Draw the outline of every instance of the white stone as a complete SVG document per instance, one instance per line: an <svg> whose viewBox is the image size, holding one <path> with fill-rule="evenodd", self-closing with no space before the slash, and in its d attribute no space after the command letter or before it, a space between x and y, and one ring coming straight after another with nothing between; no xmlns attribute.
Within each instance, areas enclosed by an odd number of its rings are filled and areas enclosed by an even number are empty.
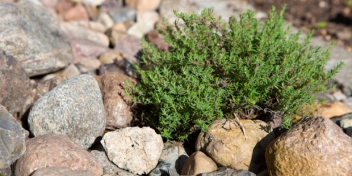
<svg viewBox="0 0 352 176"><path fill-rule="evenodd" d="M140 174L149 173L157 164L163 149L163 143L162 139L160 135L156 134L154 130L148 127L138 128L140 127L127 127L111 132L106 133L101 141L102 144L107 154L109 159L119 167L126 170L136 174Z"/></svg>

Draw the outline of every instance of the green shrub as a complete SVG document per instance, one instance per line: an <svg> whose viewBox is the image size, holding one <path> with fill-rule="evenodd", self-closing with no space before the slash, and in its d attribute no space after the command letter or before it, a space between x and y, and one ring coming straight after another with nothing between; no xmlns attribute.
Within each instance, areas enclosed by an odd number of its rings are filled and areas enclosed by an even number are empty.
<svg viewBox="0 0 352 176"><path fill-rule="evenodd" d="M253 10L241 14L239 22L235 17L231 17L228 23L224 23L220 17L216 18L210 9L203 10L200 16L193 14L185 14L174 11L175 15L184 21L182 28L176 21L174 25L168 25L164 19L163 27L158 29L164 36L165 40L170 46L169 51L160 50L143 40L143 51L142 64L147 67L136 67L139 73L140 83L129 92L134 98L134 102L144 106L142 115L152 126L156 127L165 138L183 140L192 132L199 129L205 131L215 118L233 118L235 112L242 118L252 118L260 112L279 113L283 119L283 127L289 127L291 123L291 117L299 108L303 104L311 103L314 99L311 95L326 89L324 83L337 73L342 64L337 66L329 72L324 72L324 66L328 60L331 47L327 50L322 50L309 45L311 34L303 40L299 38L299 34L290 34L283 17L284 9L279 14L273 7L269 14L269 19L262 24L255 19Z"/></svg>

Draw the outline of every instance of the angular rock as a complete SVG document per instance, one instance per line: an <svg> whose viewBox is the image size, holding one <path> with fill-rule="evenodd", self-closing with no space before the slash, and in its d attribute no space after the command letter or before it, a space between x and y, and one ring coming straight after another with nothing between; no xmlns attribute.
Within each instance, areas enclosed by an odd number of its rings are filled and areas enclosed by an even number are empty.
<svg viewBox="0 0 352 176"><path fill-rule="evenodd" d="M30 175L33 176L94 176L94 175L91 171L87 170L76 170L78 171L73 170L68 167L43 167L45 168L40 168L33 172L34 173Z"/></svg>
<svg viewBox="0 0 352 176"><path fill-rule="evenodd" d="M94 176L100 176L104 173L102 167L99 163L90 153L83 149L78 145L71 140L65 135L57 134L48 134L32 138L26 141L26 152L17 162L15 168L15 175L29 175L35 171L41 168L52 167L67 167L75 171L86 170L92 172Z"/></svg>
<svg viewBox="0 0 352 176"><path fill-rule="evenodd" d="M179 176L179 175L176 171L174 167L173 168L171 163L168 163L164 161L160 161L156 168L155 168L147 175L150 176Z"/></svg>
<svg viewBox="0 0 352 176"><path fill-rule="evenodd" d="M155 10L159 7L161 0L126 0L126 5L131 7L139 11L154 10Z"/></svg>
<svg viewBox="0 0 352 176"><path fill-rule="evenodd" d="M131 100L129 96L125 93L124 88L128 80L131 83L135 83L135 81L125 75L115 72L113 73L108 73L101 75L103 76L96 77L102 93L105 108L106 116L106 128L109 129L114 130L118 128L127 127L132 120L132 113L129 104Z"/></svg>
<svg viewBox="0 0 352 176"><path fill-rule="evenodd" d="M186 160L182 170L181 175L196 175L202 173L212 172L218 169L216 164L212 159L207 156L202 152L200 151L198 151L194 153Z"/></svg>
<svg viewBox="0 0 352 176"><path fill-rule="evenodd" d="M199 175L204 176L255 176L257 175L249 171L243 170L235 170L230 168L224 167L222 167L217 170L217 171L206 173L199 174Z"/></svg>
<svg viewBox="0 0 352 176"><path fill-rule="evenodd" d="M120 168L127 170L133 173L138 174L148 173L155 168L157 164L163 148L163 143L162 139L160 135L156 134L154 130L148 127L138 128L140 127L127 127L125 128L119 129L113 132L109 132L104 135L101 142L107 153L109 160L116 164Z"/></svg>
<svg viewBox="0 0 352 176"><path fill-rule="evenodd" d="M113 175L133 176L136 174L133 174L122 169L121 169L111 162L107 157L105 152L103 151L92 150L91 153L100 163L103 167L103 172L104 174Z"/></svg>
<svg viewBox="0 0 352 176"><path fill-rule="evenodd" d="M164 144L164 148L161 155L159 160L164 162L170 164L170 168L172 168L177 171L178 175L179 173L180 175L184 164L188 157L188 156L184 148L182 142L170 141L165 143Z"/></svg>
<svg viewBox="0 0 352 176"><path fill-rule="evenodd" d="M341 129L329 119L321 117L309 117L302 120L293 126L287 131L274 140L266 149L265 157L269 172L269 174L278 176L285 175L304 175L308 176L319 175L352 175L352 138L343 133Z"/></svg>
<svg viewBox="0 0 352 176"><path fill-rule="evenodd" d="M199 149L205 153L217 163L217 164L235 169L242 169L257 173L265 167L264 155L266 146L275 138L274 132L270 132L270 126L265 122L258 120L240 120L243 129L241 129L234 120L220 119L222 120L215 120L206 132L199 135L196 144L196 149Z"/></svg>
<svg viewBox="0 0 352 176"><path fill-rule="evenodd" d="M28 121L30 130L34 136L38 136L50 133L61 134L65 134L85 149L89 148L93 144L97 137L102 135L104 131L106 123L106 117L101 93L98 85L94 77L87 75L79 75L81 76L74 77L68 80L57 87L56 87L42 97L34 104L29 114Z"/></svg>
<svg viewBox="0 0 352 176"><path fill-rule="evenodd" d="M19 116L22 116L27 109L24 109L26 99L28 99L32 88L32 86L29 78L19 62L13 57L0 50L0 104L6 107L10 114L15 115L13 114L19 113Z"/></svg>
<svg viewBox="0 0 352 176"><path fill-rule="evenodd" d="M0 105L0 169L4 169L11 166L12 162L13 163L24 154L26 149L25 142L25 131L12 115L8 113L8 112L4 106Z"/></svg>
<svg viewBox="0 0 352 176"><path fill-rule="evenodd" d="M66 66L73 61L73 58L69 42L52 16L44 7L33 4L31 1L21 1L17 3L0 3L0 48L10 55L14 56L22 65L24 69L29 76L34 76L44 74L58 70Z"/></svg>

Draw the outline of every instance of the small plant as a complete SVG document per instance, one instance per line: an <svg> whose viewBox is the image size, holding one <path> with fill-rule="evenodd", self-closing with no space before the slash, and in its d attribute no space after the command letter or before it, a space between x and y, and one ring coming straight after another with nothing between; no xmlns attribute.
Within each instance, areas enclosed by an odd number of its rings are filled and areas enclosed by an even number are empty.
<svg viewBox="0 0 352 176"><path fill-rule="evenodd" d="M242 118L253 118L260 113L267 112L280 114L283 119L282 126L287 127L291 126L291 117L298 110L301 105L311 103L315 99L310 95L326 89L324 83L337 73L342 64L340 64L328 72L324 72L324 67L329 57L330 48L326 50L322 50L309 45L311 34L303 40L299 39L299 33L289 35L289 28L285 27L285 22L283 16L285 6L279 15L274 7L270 12L268 20L261 24L254 17L254 11L248 11L242 14L239 21L235 17L231 17L228 23L224 23L220 17L216 18L210 9L203 10L200 16L193 14L185 14L174 11L177 18L184 20L184 26L181 28L177 21L172 25L168 25L164 19L163 27L159 29L170 46L169 51L158 50L144 40L142 62L148 69L137 66L140 75L140 84L133 87L129 93L133 95L135 103L142 104L144 107L142 115L144 119L148 120L152 126L156 127L165 138L183 140L192 132L199 129L205 131L215 118L233 118L235 114Z"/></svg>

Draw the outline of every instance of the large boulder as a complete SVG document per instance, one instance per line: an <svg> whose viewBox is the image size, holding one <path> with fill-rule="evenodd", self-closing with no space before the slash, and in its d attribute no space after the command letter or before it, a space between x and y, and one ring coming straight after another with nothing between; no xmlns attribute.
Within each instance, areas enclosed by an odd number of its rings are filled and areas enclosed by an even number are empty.
<svg viewBox="0 0 352 176"><path fill-rule="evenodd" d="M307 176L320 175L352 175L352 138L343 133L340 127L333 123L330 119L321 117L311 117L303 119L277 138L267 147L265 155L266 162L269 170L270 175L280 176L293 175L303 175Z"/></svg>
<svg viewBox="0 0 352 176"><path fill-rule="evenodd" d="M30 175L35 171L41 168L52 167L67 167L74 171L83 171L87 170L91 172L95 176L101 176L103 173L103 169L99 162L87 151L83 149L75 143L65 135L55 134L48 134L33 138L26 141L26 152L17 162L15 168L15 175L22 176L26 176ZM54 169L59 174L62 170ZM44 170L39 173L48 172ZM53 171L52 169L49 170Z"/></svg>
<svg viewBox="0 0 352 176"><path fill-rule="evenodd" d="M66 66L73 61L73 58L70 45L68 40L60 29L60 28L56 21L46 9L42 6L32 3L32 1L21 1L17 3L0 3L0 48L10 55L15 56L22 65L24 69L29 76L34 76L56 71Z"/></svg>
<svg viewBox="0 0 352 176"><path fill-rule="evenodd" d="M70 79L53 89L38 100L33 106L29 114L28 121L30 130L34 136L38 136L50 133L61 134L65 134L85 149L87 149L93 144L97 137L102 135L105 129L106 123L106 117L101 93L97 82L91 75L80 75Z"/></svg>
<svg viewBox="0 0 352 176"><path fill-rule="evenodd" d="M15 119L11 114L9 114L5 107L0 105L0 169L8 168L13 163L24 154L26 149L25 142L25 131L21 126Z"/></svg>

